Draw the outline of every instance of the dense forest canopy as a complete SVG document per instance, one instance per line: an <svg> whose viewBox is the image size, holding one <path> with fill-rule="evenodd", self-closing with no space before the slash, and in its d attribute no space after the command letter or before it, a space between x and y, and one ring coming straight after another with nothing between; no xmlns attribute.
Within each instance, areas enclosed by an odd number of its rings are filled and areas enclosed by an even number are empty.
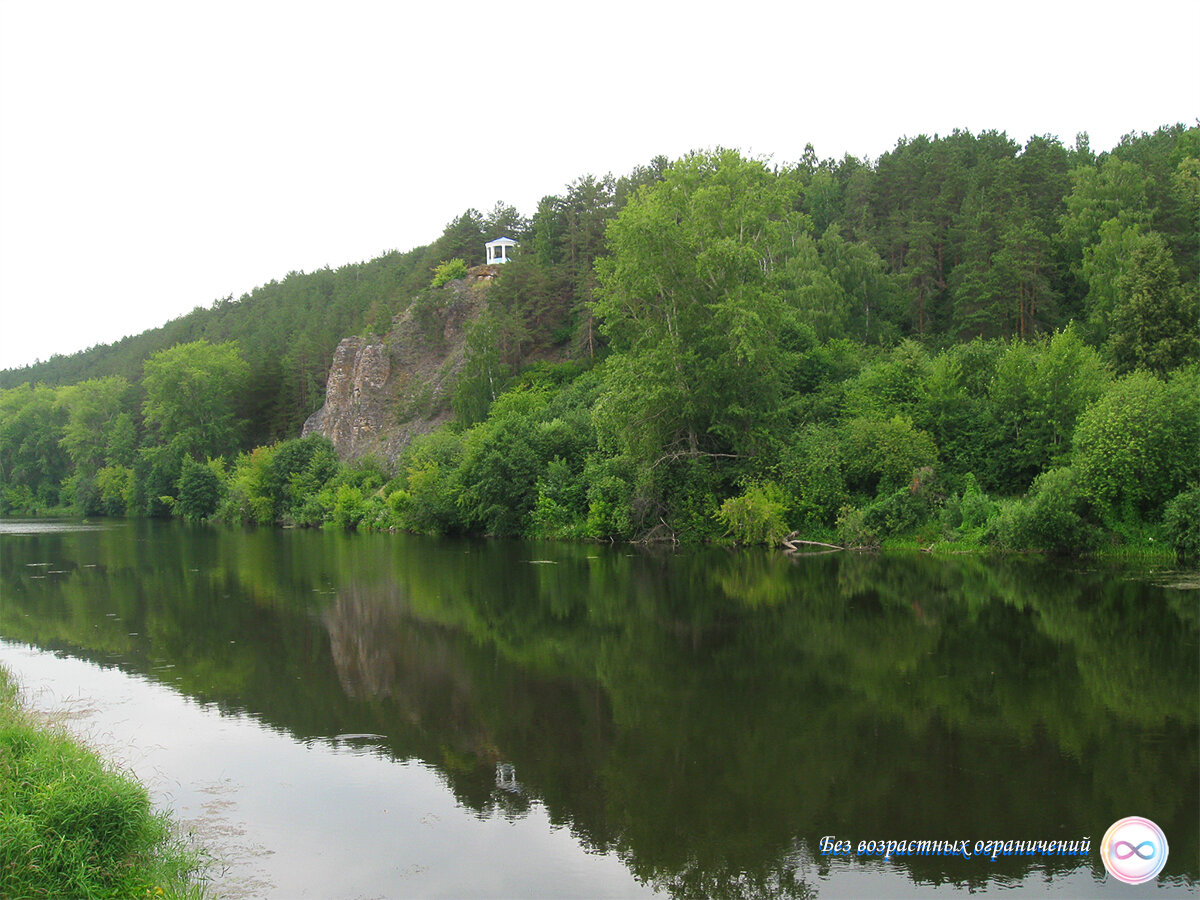
<svg viewBox="0 0 1200 900"><path fill-rule="evenodd" d="M1195 551L1199 484L1200 127L1177 125L1126 137L1110 152L1094 153L1084 134L1070 147L1047 135L1020 144L999 132L906 138L877 160L804 158L782 166L721 149L651 163L621 178L585 176L541 201L530 218L499 202L487 215L467 209L429 246L334 270L296 274L120 342L0 375L0 474L6 511L70 506L87 513L132 513L452 532L555 536L776 541L792 530L867 547L897 536L1067 550L1159 538ZM394 315L434 315L434 288L481 261L483 242L504 233L522 246L489 290L485 314L471 324L452 426L415 442L397 465L339 465L326 444L295 439L302 421L319 405L333 348L347 334L388 331Z"/></svg>

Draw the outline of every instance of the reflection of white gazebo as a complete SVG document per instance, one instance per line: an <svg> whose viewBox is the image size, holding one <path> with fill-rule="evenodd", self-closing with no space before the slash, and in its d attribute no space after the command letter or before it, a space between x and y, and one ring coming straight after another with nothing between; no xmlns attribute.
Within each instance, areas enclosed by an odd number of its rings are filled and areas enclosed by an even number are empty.
<svg viewBox="0 0 1200 900"><path fill-rule="evenodd" d="M510 238L502 236L485 244L486 252L487 256L486 260L487 264L505 264L508 260L507 249L518 246L516 241Z"/></svg>

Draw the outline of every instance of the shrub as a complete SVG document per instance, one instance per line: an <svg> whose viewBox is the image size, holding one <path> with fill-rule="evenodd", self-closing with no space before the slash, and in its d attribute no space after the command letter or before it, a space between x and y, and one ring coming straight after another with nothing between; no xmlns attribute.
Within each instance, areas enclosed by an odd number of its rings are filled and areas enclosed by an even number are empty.
<svg viewBox="0 0 1200 900"><path fill-rule="evenodd" d="M1026 550L1031 549L1063 554L1082 552L1094 546L1098 536L1095 527L1086 519L1087 502L1075 471L1068 466L1044 472L1036 478L1027 496L1002 507L991 533L999 544L1010 549Z"/></svg>
<svg viewBox="0 0 1200 900"><path fill-rule="evenodd" d="M335 490L333 506L329 520L335 525L346 530L356 529L363 518L366 511L363 502L363 493L361 489L352 485L343 483Z"/></svg>
<svg viewBox="0 0 1200 900"><path fill-rule="evenodd" d="M631 482L631 463L628 457L603 457L593 453L585 463L583 480L587 487L586 495L588 507L586 523L586 534L593 539L630 537L633 530L631 511L631 501L633 490Z"/></svg>
<svg viewBox="0 0 1200 900"><path fill-rule="evenodd" d="M940 520L947 540L956 540L968 534L976 538L981 537L984 529L991 520L995 518L999 510L999 506L982 491L973 473L966 473L962 493L947 500L942 510Z"/></svg>
<svg viewBox="0 0 1200 900"><path fill-rule="evenodd" d="M406 473L407 488L392 492L388 498L389 505L396 513L400 526L407 530L434 535L448 533L460 530L460 518L457 500L459 494L453 466L440 463L432 459L417 461Z"/></svg>
<svg viewBox="0 0 1200 900"><path fill-rule="evenodd" d="M1179 494L1166 505L1163 520L1167 538L1180 556L1191 558L1200 557L1200 485L1194 485Z"/></svg>
<svg viewBox="0 0 1200 900"><path fill-rule="evenodd" d="M791 447L785 451L782 461L782 487L793 499L789 512L792 522L798 527L818 527L830 524L847 498L836 432L830 426L818 426L805 427Z"/></svg>
<svg viewBox="0 0 1200 900"><path fill-rule="evenodd" d="M1157 519L1164 504L1200 476L1200 381L1194 369L1176 373L1168 384L1145 372L1135 372L1114 383L1079 419L1075 432L1072 462L1082 494L1108 519Z"/></svg>
<svg viewBox="0 0 1200 900"><path fill-rule="evenodd" d="M844 507L837 523L839 541L845 546L859 548L874 548L885 538L910 534L933 521L945 498L938 477L931 467L922 467L913 471L909 485L898 489L859 509Z"/></svg>
<svg viewBox="0 0 1200 900"><path fill-rule="evenodd" d="M133 472L129 468L119 465L110 465L99 470L96 474L95 482L100 494L105 515L116 516L124 514L131 502L133 494Z"/></svg>
<svg viewBox="0 0 1200 900"><path fill-rule="evenodd" d="M790 533L784 517L791 499L781 487L770 481L750 485L741 495L727 499L715 513L715 517L738 543L777 545Z"/></svg>
<svg viewBox="0 0 1200 900"><path fill-rule="evenodd" d="M441 288L450 281L465 277L468 272L467 264L460 258L456 258L441 263L435 268L431 286L435 288Z"/></svg>
<svg viewBox="0 0 1200 900"><path fill-rule="evenodd" d="M937 460L937 449L931 436L926 432L915 428L911 419L897 415L889 420L870 418L858 418L846 423L842 430L841 450L847 487L870 496L878 492L892 492L906 483L914 469L933 465Z"/></svg>
<svg viewBox="0 0 1200 900"><path fill-rule="evenodd" d="M259 447L238 457L229 478L228 489L216 512L221 520L230 524L273 524L276 519L276 501L270 489L271 471L277 445Z"/></svg>
<svg viewBox="0 0 1200 900"><path fill-rule="evenodd" d="M211 516L216 509L221 498L222 485L220 478L211 465L201 464L188 455L183 461L178 485L177 502L177 509L186 519L199 520Z"/></svg>
<svg viewBox="0 0 1200 900"><path fill-rule="evenodd" d="M548 463L544 476L538 480L538 495L531 516L531 536L560 539L576 539L584 536L586 529L586 488L580 474L572 472L568 463L560 457L556 457Z"/></svg>

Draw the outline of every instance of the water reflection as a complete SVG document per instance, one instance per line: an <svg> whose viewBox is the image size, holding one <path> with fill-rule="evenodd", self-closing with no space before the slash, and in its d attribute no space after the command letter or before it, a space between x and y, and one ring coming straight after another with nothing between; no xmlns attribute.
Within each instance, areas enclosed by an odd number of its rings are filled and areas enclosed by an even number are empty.
<svg viewBox="0 0 1200 900"><path fill-rule="evenodd" d="M0 634L136 671L314 742L369 735L371 750L435 765L459 803L481 816L523 817L536 802L589 849L617 852L640 881L680 897L808 896L815 888L805 869L836 879L839 869L816 850L823 834L853 839L1098 839L1121 815L1147 814L1164 828L1173 847L1164 875L1194 883L1200 867L1198 593L1155 586L1156 576L1115 568L1064 569L1027 560L836 555L800 558L709 549L682 554L616 548L268 531L238 532L139 523L109 530L4 536ZM891 863L892 878L975 888L1019 881L1037 868L1054 879L1083 866L1104 877L1096 854L1088 860L907 858Z"/></svg>

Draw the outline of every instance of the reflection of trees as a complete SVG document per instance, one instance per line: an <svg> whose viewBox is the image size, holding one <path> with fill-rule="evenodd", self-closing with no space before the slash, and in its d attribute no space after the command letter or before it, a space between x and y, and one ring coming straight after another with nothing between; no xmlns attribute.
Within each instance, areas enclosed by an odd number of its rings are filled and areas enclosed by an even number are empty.
<svg viewBox="0 0 1200 900"><path fill-rule="evenodd" d="M1197 816L1197 617L1195 600L1105 571L1070 572L1026 560L836 555L789 560L781 555L700 549L684 555L582 546L463 542L314 533L193 531L136 526L111 532L46 537L4 555L3 634L120 658L154 677L153 660L171 658L174 682L190 694L254 712L304 738L363 731L388 734L391 753L436 764L461 802L477 811L519 815L535 800L590 847L617 849L637 877L679 896L804 895L792 862L824 833L855 837L1097 837L1130 808L1149 810L1173 838L1168 871L1196 878ZM903 860L914 879L981 883L998 874L1022 876L1028 861ZM81 566L56 580L35 580L25 563L70 554ZM513 766L520 789L498 781L497 766ZM1133 769L1144 776L1136 780L1109 776Z"/></svg>

